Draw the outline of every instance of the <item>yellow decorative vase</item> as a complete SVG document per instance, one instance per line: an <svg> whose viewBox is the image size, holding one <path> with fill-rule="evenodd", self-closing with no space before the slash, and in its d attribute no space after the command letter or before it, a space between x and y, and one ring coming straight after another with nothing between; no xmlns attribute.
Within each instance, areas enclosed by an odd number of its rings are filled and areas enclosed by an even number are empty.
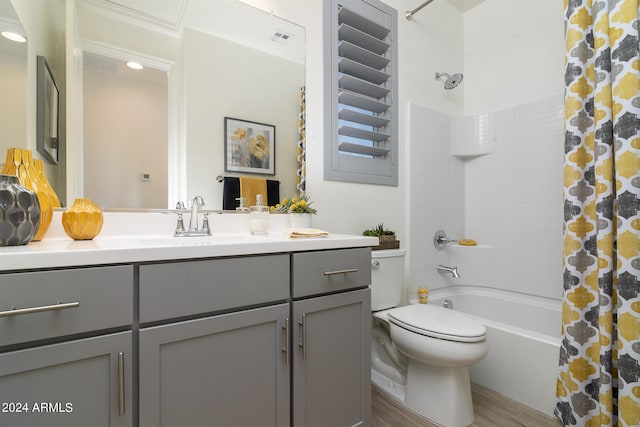
<svg viewBox="0 0 640 427"><path fill-rule="evenodd" d="M20 184L35 193L39 201L41 212L41 219L39 228L32 240L37 241L41 240L48 230L52 220L53 214L53 203L45 187L41 182L35 169L31 150L16 148L8 148L6 160L0 174L12 175L17 176Z"/></svg>
<svg viewBox="0 0 640 427"><path fill-rule="evenodd" d="M43 185L45 190L49 196L52 203L53 208L57 208L61 207L60 201L55 191L48 180L45 173L43 160L36 159L34 160L35 168L38 178Z"/></svg>
<svg viewBox="0 0 640 427"><path fill-rule="evenodd" d="M104 221L103 214L101 208L95 204L89 199L79 198L74 201L73 205L63 212L62 217L62 223L65 231L68 236L75 240L91 240L99 234L102 228Z"/></svg>

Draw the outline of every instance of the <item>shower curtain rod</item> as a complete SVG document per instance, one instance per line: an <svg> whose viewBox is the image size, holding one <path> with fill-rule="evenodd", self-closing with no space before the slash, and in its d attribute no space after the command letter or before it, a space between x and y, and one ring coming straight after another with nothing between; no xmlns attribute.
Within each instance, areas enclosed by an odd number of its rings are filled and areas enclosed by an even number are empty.
<svg viewBox="0 0 640 427"><path fill-rule="evenodd" d="M413 10L411 11L407 11L405 12L405 16L407 20L411 20L413 15L429 4L435 0L428 0Z"/></svg>

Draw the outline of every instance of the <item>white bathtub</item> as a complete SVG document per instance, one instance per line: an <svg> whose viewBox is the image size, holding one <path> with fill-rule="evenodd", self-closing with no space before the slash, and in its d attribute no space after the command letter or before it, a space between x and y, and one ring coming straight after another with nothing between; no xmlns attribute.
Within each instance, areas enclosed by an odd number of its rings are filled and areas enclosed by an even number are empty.
<svg viewBox="0 0 640 427"><path fill-rule="evenodd" d="M456 286L432 290L429 296L429 304L443 305L444 300L451 300L454 309L467 313L475 317L486 326L488 332L489 352L485 359L470 368L471 381L477 383L552 416L555 403L555 392L561 334L561 301L485 287Z"/></svg>

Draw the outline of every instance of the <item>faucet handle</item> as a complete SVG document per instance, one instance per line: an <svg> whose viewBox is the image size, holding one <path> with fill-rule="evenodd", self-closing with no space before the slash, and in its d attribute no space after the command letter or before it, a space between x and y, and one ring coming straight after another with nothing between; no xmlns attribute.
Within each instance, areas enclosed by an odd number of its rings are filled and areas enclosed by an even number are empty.
<svg viewBox="0 0 640 427"><path fill-rule="evenodd" d="M178 216L175 233L176 236L180 234L185 231L184 223L183 219L183 215L182 211L186 209L184 204L182 201L178 201L176 205L177 214Z"/></svg>
<svg viewBox="0 0 640 427"><path fill-rule="evenodd" d="M211 231L209 225L208 216L208 212L205 212L204 215L202 226L201 230L200 231L208 235L211 235Z"/></svg>
<svg viewBox="0 0 640 427"><path fill-rule="evenodd" d="M435 234L433 240L434 246L437 250L441 250L445 248L446 244L451 243L456 243L459 241L451 239L448 238L446 233L442 230L438 230Z"/></svg>

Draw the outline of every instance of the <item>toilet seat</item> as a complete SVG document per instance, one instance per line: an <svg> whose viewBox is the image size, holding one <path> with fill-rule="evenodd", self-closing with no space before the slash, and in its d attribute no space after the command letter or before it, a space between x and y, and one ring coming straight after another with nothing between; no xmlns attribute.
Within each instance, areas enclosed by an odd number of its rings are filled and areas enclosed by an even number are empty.
<svg viewBox="0 0 640 427"><path fill-rule="evenodd" d="M402 328L429 337L460 342L480 342L486 340L486 328L463 313L442 307L428 304L414 304L388 310L387 314L389 321Z"/></svg>

